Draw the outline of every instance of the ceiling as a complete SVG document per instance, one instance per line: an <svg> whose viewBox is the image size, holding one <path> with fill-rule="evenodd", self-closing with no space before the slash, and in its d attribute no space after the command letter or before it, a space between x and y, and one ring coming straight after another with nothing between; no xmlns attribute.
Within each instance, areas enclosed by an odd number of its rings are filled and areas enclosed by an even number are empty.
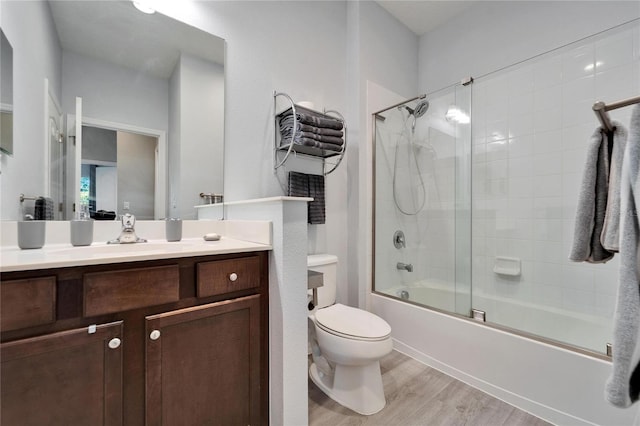
<svg viewBox="0 0 640 426"><path fill-rule="evenodd" d="M428 0L379 0L376 2L416 34L420 36L432 30L456 16L474 4L476 0L469 1L445 0L436 1Z"/></svg>
<svg viewBox="0 0 640 426"><path fill-rule="evenodd" d="M130 1L49 1L50 7L62 48L66 50L105 60L126 67L143 71L162 78L169 78L181 52L187 53L214 62L224 64L224 42L210 34L157 13L148 15L136 10ZM221 41L211 43L213 38Z"/></svg>

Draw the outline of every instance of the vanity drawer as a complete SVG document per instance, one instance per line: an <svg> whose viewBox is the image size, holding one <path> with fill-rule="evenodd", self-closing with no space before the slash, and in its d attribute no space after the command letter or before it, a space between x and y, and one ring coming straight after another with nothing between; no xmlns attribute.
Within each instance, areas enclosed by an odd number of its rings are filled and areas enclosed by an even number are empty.
<svg viewBox="0 0 640 426"><path fill-rule="evenodd" d="M259 287L260 283L260 262L258 256L252 256L243 258L197 263L197 297L204 297L222 294L245 289Z"/></svg>
<svg viewBox="0 0 640 426"><path fill-rule="evenodd" d="M46 324L54 322L56 317L56 277L46 277L5 281L1 283L0 290L1 294L0 303L1 314L0 327L1 331L13 330Z"/></svg>
<svg viewBox="0 0 640 426"><path fill-rule="evenodd" d="M179 301L179 269L178 265L163 266L121 270L120 271L88 273L84 275L84 316L91 316L124 311L150 306Z"/></svg>

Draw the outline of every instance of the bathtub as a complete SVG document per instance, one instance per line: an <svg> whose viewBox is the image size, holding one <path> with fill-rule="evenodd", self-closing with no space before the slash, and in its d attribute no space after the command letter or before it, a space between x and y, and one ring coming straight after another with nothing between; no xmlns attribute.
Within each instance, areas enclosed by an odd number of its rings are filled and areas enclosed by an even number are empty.
<svg viewBox="0 0 640 426"><path fill-rule="evenodd" d="M421 282L384 290L387 294L371 293L369 302L371 311L385 319L391 326L395 349L443 372L552 423L560 425L633 425L638 407L618 410L604 400L604 385L612 367L609 360L513 333L468 319L419 305L428 300L439 304L438 308L444 310L453 306L454 295L440 283ZM562 336L562 341L566 341L567 328L571 328L571 333L583 333L604 336L607 330L589 315L573 314L538 305L518 303L508 299L488 298L474 294L474 304L492 307L487 312L487 320L493 322L506 319L508 315L515 315L529 333ZM408 303L400 298L401 291L408 292Z"/></svg>
<svg viewBox="0 0 640 426"><path fill-rule="evenodd" d="M599 316L570 311L516 299L486 294L476 290L473 294L473 308L486 312L486 322L500 326L504 326L550 340L561 346L567 345L603 354L606 353L606 344L610 343L612 331L612 320L605 321ZM450 284L433 280L413 282L409 285L400 285L381 291L380 293L400 298L406 301L448 312L456 312L456 296L458 300L458 312L468 316L469 294L455 293ZM463 308L461 313L460 304Z"/></svg>

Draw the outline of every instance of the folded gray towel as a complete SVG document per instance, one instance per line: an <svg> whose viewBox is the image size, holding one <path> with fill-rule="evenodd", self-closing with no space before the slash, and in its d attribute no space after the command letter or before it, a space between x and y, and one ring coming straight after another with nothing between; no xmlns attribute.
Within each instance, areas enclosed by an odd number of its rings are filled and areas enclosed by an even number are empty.
<svg viewBox="0 0 640 426"><path fill-rule="evenodd" d="M314 133L320 135L333 136L337 137L342 138L344 134L342 130L337 130L329 128L318 127L301 123L297 123L297 130L305 132L309 132ZM293 115L289 115L284 117L280 121L280 128L293 127Z"/></svg>
<svg viewBox="0 0 640 426"><path fill-rule="evenodd" d="M343 122L335 118L331 118L328 116L296 105L296 119L302 124L314 126L322 128L327 128L337 130L343 130ZM280 120L285 119L293 114L292 110L291 108L280 114Z"/></svg>
<svg viewBox="0 0 640 426"><path fill-rule="evenodd" d="M344 139L332 136L321 135L310 132L298 131L296 134L295 138L297 141L300 137L305 138L316 140L323 143L329 143L337 145L344 145ZM291 128L286 128L280 131L283 138L290 139L291 135Z"/></svg>
<svg viewBox="0 0 640 426"><path fill-rule="evenodd" d="M308 205L308 224L325 224L325 191L324 176L307 174L296 172L289 172L289 196L308 197L314 198Z"/></svg>
<svg viewBox="0 0 640 426"><path fill-rule="evenodd" d="M613 254L605 249L600 242L606 212L608 191L609 158L608 153L608 140L606 131L598 127L591 138L588 148L586 161L579 196L574 229L574 238L569 259L573 261L585 261L591 263L603 263L612 258Z"/></svg>
<svg viewBox="0 0 640 426"><path fill-rule="evenodd" d="M301 137L296 137L293 142L296 144L318 148L322 150L326 150L331 151L338 152L342 151L342 146L330 143L325 143L312 139ZM281 141L281 145L286 145L290 143L291 139L290 137L288 138L283 138Z"/></svg>
<svg viewBox="0 0 640 426"><path fill-rule="evenodd" d="M627 139L627 131L621 124L614 121L613 144L611 152L608 185L608 192L605 217L602 233L600 239L603 247L610 252L619 252L619 236L620 208L620 183L622 166Z"/></svg>
<svg viewBox="0 0 640 426"><path fill-rule="evenodd" d="M612 371L605 388L605 397L612 404L619 407L627 407L638 400L640 395L640 322L640 275L639 266L640 224L638 213L640 202L640 105L636 105L633 110L629 130L629 136L624 154L620 184L620 270L616 309L614 319Z"/></svg>

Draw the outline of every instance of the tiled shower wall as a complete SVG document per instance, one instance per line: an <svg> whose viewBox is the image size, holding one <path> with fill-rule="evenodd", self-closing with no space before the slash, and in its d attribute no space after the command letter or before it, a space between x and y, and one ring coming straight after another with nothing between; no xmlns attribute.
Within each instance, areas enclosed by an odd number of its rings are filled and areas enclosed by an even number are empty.
<svg viewBox="0 0 640 426"><path fill-rule="evenodd" d="M568 255L573 236L575 210L588 141L599 124L592 110L593 103L600 100L608 103L640 95L640 25L637 21L476 80L473 85L472 116L473 153L472 182L472 267L474 307L487 311L487 320L527 331L531 328L525 315L507 315L498 303L489 301L484 296L535 305L590 321L612 323L618 277L618 257L605 264L594 265L568 261ZM521 275L517 277L502 276L492 272L496 256L517 257L521 262ZM631 107L610 111L610 117L628 127ZM597 336L598 344L594 349L602 350L609 336Z"/></svg>

